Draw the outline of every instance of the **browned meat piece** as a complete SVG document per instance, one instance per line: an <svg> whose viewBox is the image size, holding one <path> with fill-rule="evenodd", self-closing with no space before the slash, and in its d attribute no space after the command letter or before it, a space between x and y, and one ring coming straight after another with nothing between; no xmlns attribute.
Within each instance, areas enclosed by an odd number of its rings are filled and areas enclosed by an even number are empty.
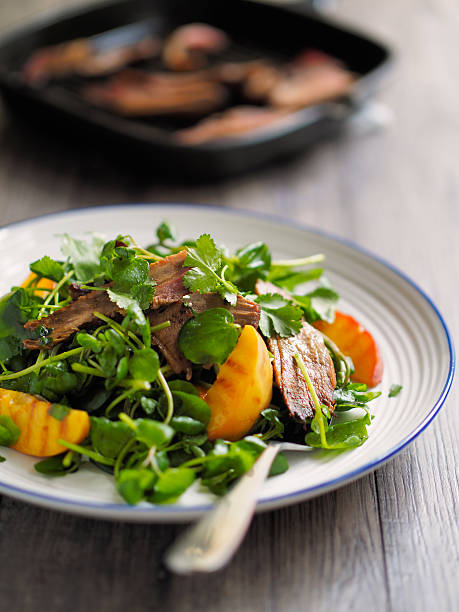
<svg viewBox="0 0 459 612"><path fill-rule="evenodd" d="M153 57L159 53L161 44L159 40L149 37L132 44L108 49L98 52L88 39L78 39L65 43L40 49L29 58L22 69L22 75L27 84L42 84L53 78L60 78L74 74L79 74L85 76L102 76L120 69L133 62Z"/></svg>
<svg viewBox="0 0 459 612"><path fill-rule="evenodd" d="M176 375L185 372L187 379L191 379L192 364L185 357L179 347L178 342L178 337L183 326L192 316L192 312L180 302L176 302L160 309L149 313L149 320L152 327L166 321L170 321L170 326L152 334L152 344L158 348Z"/></svg>
<svg viewBox="0 0 459 612"><path fill-rule="evenodd" d="M161 46L160 40L148 37L133 44L109 49L103 52L93 53L78 64L75 70L79 75L95 77L109 74L121 69L130 64L138 61L155 57L159 53Z"/></svg>
<svg viewBox="0 0 459 612"><path fill-rule="evenodd" d="M252 69L248 74L244 84L243 91L244 95L251 100L258 101L264 101L276 85L280 82L283 77L283 74L280 68L268 62L260 62L257 66Z"/></svg>
<svg viewBox="0 0 459 612"><path fill-rule="evenodd" d="M184 288L182 281L184 276L191 268L183 266L187 255L187 251L183 250L178 253L168 256L157 262L150 265L150 278L156 283L152 306L153 309L176 302L181 301L182 297L188 293L188 290Z"/></svg>
<svg viewBox="0 0 459 612"><path fill-rule="evenodd" d="M41 84L52 78L57 78L66 76L73 73L78 65L90 58L92 51L90 43L87 39L76 39L76 40L54 46L42 48L35 52L27 61L22 69L22 77L27 83L32 85Z"/></svg>
<svg viewBox="0 0 459 612"><path fill-rule="evenodd" d="M239 107L235 107L229 110L202 120L192 127L175 132L176 139L181 143L189 145L195 145L232 137L251 132L265 127L285 118L285 112L280 109L263 108L254 106L243 106Z"/></svg>
<svg viewBox="0 0 459 612"><path fill-rule="evenodd" d="M218 294L202 294L195 293L184 297L184 303L191 308L194 312L199 313L214 308L226 308L233 315L235 323L240 326L249 325L258 328L260 316L260 307L252 301L238 295L236 306L231 306L228 302L224 301Z"/></svg>
<svg viewBox="0 0 459 612"><path fill-rule="evenodd" d="M137 70L126 70L102 84L89 85L83 88L80 93L87 100L95 105L106 108L118 114L130 116L183 114L198 114L215 111L223 105L227 97L227 91L224 86L210 79L207 74L186 75L157 73L152 74Z"/></svg>
<svg viewBox="0 0 459 612"><path fill-rule="evenodd" d="M90 290L82 289L79 284L75 283L71 283L68 289L72 301L75 301L80 297L89 293L90 293Z"/></svg>
<svg viewBox="0 0 459 612"><path fill-rule="evenodd" d="M94 291L82 296L67 306L40 320L30 321L24 327L29 330L34 330L41 326L48 328L53 342L43 347L38 340L25 339L24 346L29 349L51 348L55 345L67 339L73 334L79 330L86 327L97 324L100 320L93 314L95 310L113 319L125 313L115 303L111 301L106 291L103 290L99 291Z"/></svg>
<svg viewBox="0 0 459 612"><path fill-rule="evenodd" d="M214 54L223 51L229 44L229 40L226 34L222 31L209 25L200 23L193 23L179 27L169 36L164 45L162 57L165 65L170 69L176 71L183 71L196 70L204 66L207 63L206 54Z"/></svg>
<svg viewBox="0 0 459 612"><path fill-rule="evenodd" d="M276 383L282 393L286 405L292 417L302 422L314 415L314 405L305 380L293 356L297 353L302 359L320 402L333 410L334 404L334 389L336 385L336 376L332 360L319 332L304 321L302 328L298 334L287 338L273 337L268 340L268 348L274 356L273 365ZM271 284L263 281L257 281L256 292L260 295L268 293L279 293L285 296L286 292Z"/></svg>
<svg viewBox="0 0 459 612"><path fill-rule="evenodd" d="M319 62L291 68L282 79L280 79L270 91L267 99L269 103L278 108L295 110L337 98L350 93L355 83L355 78L353 74L332 60L328 62Z"/></svg>

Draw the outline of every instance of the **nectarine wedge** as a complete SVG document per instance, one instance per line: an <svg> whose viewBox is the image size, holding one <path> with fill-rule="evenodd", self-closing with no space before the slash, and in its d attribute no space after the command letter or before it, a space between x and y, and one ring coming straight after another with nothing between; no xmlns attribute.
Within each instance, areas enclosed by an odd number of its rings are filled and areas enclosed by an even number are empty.
<svg viewBox="0 0 459 612"><path fill-rule="evenodd" d="M28 455L44 457L53 456L64 452L68 449L57 442L59 438L77 444L84 440L90 431L90 420L87 412L79 410L71 409L59 419L52 416L52 404L41 400L29 394L10 390L0 389L0 414L9 416L21 431L19 438L12 448Z"/></svg>
<svg viewBox="0 0 459 612"><path fill-rule="evenodd" d="M221 438L232 441L238 440L248 433L260 414L270 404L272 392L273 373L268 351L263 340L254 327L247 325L243 329L235 347L220 369L216 380L206 394L205 399L211 410L211 417L208 426L208 435L211 440Z"/></svg>
<svg viewBox="0 0 459 612"><path fill-rule="evenodd" d="M353 317L344 313L337 311L335 315L335 319L333 323L328 323L324 321L316 321L313 325L331 339L345 355L351 357L355 370L351 378L355 381L365 383L368 387L372 387L378 384L382 380L383 368L383 363L379 349L372 335Z"/></svg>
<svg viewBox="0 0 459 612"><path fill-rule="evenodd" d="M48 278L43 277L37 282L36 287L37 291L35 293L39 296L43 297L47 297L48 293L47 291L38 291L38 289L47 289L51 290L55 287L56 283ZM31 272L24 281L21 285L21 287L28 287L33 280L37 278L37 276L35 273Z"/></svg>

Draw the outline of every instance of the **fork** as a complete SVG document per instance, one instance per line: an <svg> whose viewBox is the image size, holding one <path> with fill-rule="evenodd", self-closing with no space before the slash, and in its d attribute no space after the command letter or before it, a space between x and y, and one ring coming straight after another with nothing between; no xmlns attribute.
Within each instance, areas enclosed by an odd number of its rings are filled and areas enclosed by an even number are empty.
<svg viewBox="0 0 459 612"><path fill-rule="evenodd" d="M284 442L271 442L261 454L252 467L227 494L216 503L213 509L208 512L194 525L181 534L166 552L164 559L164 563L169 570L182 575L190 574L194 572L213 572L222 568L232 557L241 543L247 531L254 513L259 492L269 472L271 466L279 451L311 451L309 447L297 444Z"/></svg>

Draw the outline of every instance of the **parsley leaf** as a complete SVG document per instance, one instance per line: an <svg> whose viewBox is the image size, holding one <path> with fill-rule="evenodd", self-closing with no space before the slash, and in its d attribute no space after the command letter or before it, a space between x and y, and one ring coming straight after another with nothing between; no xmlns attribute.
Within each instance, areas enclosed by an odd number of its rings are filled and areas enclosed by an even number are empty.
<svg viewBox="0 0 459 612"><path fill-rule="evenodd" d="M239 330L234 323L234 316L224 308L213 308L198 314L188 321L183 327L179 336L179 346L187 359L194 363L200 364L215 363L223 363L234 348L238 340Z"/></svg>
<svg viewBox="0 0 459 612"><path fill-rule="evenodd" d="M259 328L265 337L271 337L277 334L282 337L289 337L299 332L302 326L302 309L293 305L291 301L278 294L266 294L257 297L256 302L260 305L261 309Z"/></svg>
<svg viewBox="0 0 459 612"><path fill-rule="evenodd" d="M58 282L62 279L65 273L64 270L63 265L59 262L52 259L48 256L45 256L40 259L30 264L30 270L38 276L44 277L52 280Z"/></svg>
<svg viewBox="0 0 459 612"><path fill-rule="evenodd" d="M184 265L193 268L184 275L183 284L193 292L206 293L218 293L232 305L236 305L238 290L230 281L224 279L222 272L224 268L224 256L222 250L216 246L215 242L209 234L203 234L196 241L195 247L188 247L187 252L187 256Z"/></svg>

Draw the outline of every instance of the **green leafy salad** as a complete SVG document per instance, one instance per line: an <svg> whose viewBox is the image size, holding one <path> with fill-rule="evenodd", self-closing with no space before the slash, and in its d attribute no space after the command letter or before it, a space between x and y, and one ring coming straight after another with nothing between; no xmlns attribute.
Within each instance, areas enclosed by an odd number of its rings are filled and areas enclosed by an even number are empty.
<svg viewBox="0 0 459 612"><path fill-rule="evenodd" d="M194 483L220 496L232 482L249 470L270 439L285 440L333 451L357 447L366 441L371 417L366 403L381 394L353 378L354 364L331 337L320 329L321 324L333 331L338 295L323 276L322 254L289 261L274 261L267 245L259 241L230 253L207 234L179 243L172 225L162 222L148 247L139 246L132 236L120 235L109 241L96 233L83 239L62 235L62 257L56 260L47 255L30 264L30 277L0 300L0 444L43 458L34 465L38 473L59 477L85 468L91 463L113 476L119 494L128 502L173 503ZM280 454L270 470L273 476L288 470L287 458ZM41 421L32 412L43 406L47 408ZM257 354L245 347L257 346Z"/></svg>

